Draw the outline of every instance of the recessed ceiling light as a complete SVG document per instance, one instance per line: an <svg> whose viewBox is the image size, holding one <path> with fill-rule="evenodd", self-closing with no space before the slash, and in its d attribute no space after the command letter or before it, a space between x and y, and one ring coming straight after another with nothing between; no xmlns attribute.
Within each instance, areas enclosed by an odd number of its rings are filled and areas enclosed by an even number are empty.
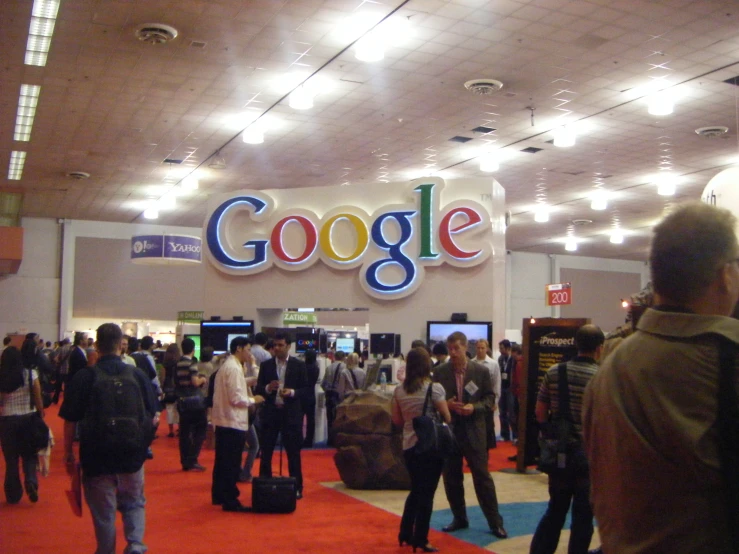
<svg viewBox="0 0 739 554"><path fill-rule="evenodd" d="M568 238L565 243L565 250L570 252L575 251L578 249L578 245L577 241L573 238Z"/></svg>
<svg viewBox="0 0 739 554"><path fill-rule="evenodd" d="M256 128L247 128L242 135L242 139L244 143L249 144L262 144L264 141L264 131L260 129Z"/></svg>
<svg viewBox="0 0 739 554"><path fill-rule="evenodd" d="M45 66L55 26L55 22L60 4L60 0L34 0L30 24L24 63L27 65Z"/></svg>
<svg viewBox="0 0 739 554"><path fill-rule="evenodd" d="M498 171L500 167L500 163L499 156L495 153L489 153L483 154L480 158L480 171L487 172L494 172Z"/></svg>
<svg viewBox="0 0 739 554"><path fill-rule="evenodd" d="M564 125L553 130L554 137L553 144L557 147L570 147L575 145L576 141L576 134L571 125Z"/></svg>
<svg viewBox="0 0 739 554"><path fill-rule="evenodd" d="M143 217L146 219L151 219L149 220L157 219L159 215L159 212L157 208L153 206L148 208L143 212Z"/></svg>
<svg viewBox="0 0 739 554"><path fill-rule="evenodd" d="M607 209L608 203L608 195L606 191L600 189L593 192L591 196L591 209L598 211L601 211Z"/></svg>
<svg viewBox="0 0 739 554"><path fill-rule="evenodd" d="M199 182L197 178L191 175L187 175L189 176L185 177L182 183L182 188L185 190L197 190L199 187Z"/></svg>
<svg viewBox="0 0 739 554"><path fill-rule="evenodd" d="M663 90L650 96L648 102L648 113L652 115L661 116L672 114L674 109L674 99L672 93L667 90Z"/></svg>
<svg viewBox="0 0 739 554"><path fill-rule="evenodd" d="M8 180L20 180L22 175L23 170L27 153L24 151L12 151L10 158L8 172Z"/></svg>
<svg viewBox="0 0 739 554"><path fill-rule="evenodd" d="M549 222L549 208L546 206L540 206L535 209L534 218L535 221L540 223Z"/></svg>
<svg viewBox="0 0 739 554"><path fill-rule="evenodd" d="M15 127L14 132L14 140L19 141L29 141L35 116L35 114L41 87L37 85L22 84L20 88Z"/></svg>
<svg viewBox="0 0 739 554"><path fill-rule="evenodd" d="M676 191L677 177L669 172L663 172L654 180L657 185L657 191L658 195L663 196L670 196L674 195Z"/></svg>
<svg viewBox="0 0 739 554"><path fill-rule="evenodd" d="M610 240L609 238L610 243L615 244L621 244L624 242L624 238L623 234L619 231L613 231L610 236Z"/></svg>

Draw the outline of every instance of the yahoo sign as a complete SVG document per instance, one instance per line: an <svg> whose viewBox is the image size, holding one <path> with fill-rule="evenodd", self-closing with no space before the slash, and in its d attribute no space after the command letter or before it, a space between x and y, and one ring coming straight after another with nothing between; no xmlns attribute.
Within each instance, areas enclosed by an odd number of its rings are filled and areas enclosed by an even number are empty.
<svg viewBox="0 0 739 554"><path fill-rule="evenodd" d="M361 287L372 297L384 299L402 298L416 291L424 278L424 267L448 264L457 267L475 266L486 260L491 252L491 222L489 213L482 205L470 200L458 200L440 208L440 194L444 187L443 180L434 179L407 190L412 203L386 206L370 214L354 206L341 206L328 211L320 217L316 213L299 208L277 212L274 200L262 192L245 191L220 203L206 218L205 233L208 257L218 270L235 275L247 275L262 272L273 266L292 271L304 270L320 260L331 268L342 270L358 268Z"/></svg>

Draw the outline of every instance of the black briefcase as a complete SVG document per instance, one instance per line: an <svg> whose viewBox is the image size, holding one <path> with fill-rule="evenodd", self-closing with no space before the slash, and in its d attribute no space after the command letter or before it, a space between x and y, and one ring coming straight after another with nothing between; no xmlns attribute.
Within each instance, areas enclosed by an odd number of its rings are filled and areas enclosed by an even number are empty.
<svg viewBox="0 0 739 554"><path fill-rule="evenodd" d="M296 495L297 485L295 477L254 477L252 483L252 508L255 513L273 513L278 514L291 513L295 511L296 507Z"/></svg>

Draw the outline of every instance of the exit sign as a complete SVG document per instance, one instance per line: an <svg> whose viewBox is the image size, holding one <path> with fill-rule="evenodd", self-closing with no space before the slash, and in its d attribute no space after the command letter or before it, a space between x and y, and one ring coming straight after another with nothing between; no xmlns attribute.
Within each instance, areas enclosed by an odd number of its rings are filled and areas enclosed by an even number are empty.
<svg viewBox="0 0 739 554"><path fill-rule="evenodd" d="M570 305L572 302L572 290L571 283L561 283L559 284L552 284L546 285L546 306Z"/></svg>

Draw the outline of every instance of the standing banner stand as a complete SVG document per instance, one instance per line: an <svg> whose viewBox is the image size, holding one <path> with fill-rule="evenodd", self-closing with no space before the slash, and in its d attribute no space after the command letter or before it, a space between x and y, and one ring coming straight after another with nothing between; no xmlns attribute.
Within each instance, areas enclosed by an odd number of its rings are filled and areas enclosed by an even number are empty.
<svg viewBox="0 0 739 554"><path fill-rule="evenodd" d="M535 465L539 454L538 435L538 426L535 415L536 400L539 388L544 375L551 366L574 358L577 353L574 337L580 326L590 323L590 319L580 318L533 318L523 320L523 365L524 369L519 386L523 393L520 398L518 420L518 445L516 471L520 473L526 473L526 466Z"/></svg>

